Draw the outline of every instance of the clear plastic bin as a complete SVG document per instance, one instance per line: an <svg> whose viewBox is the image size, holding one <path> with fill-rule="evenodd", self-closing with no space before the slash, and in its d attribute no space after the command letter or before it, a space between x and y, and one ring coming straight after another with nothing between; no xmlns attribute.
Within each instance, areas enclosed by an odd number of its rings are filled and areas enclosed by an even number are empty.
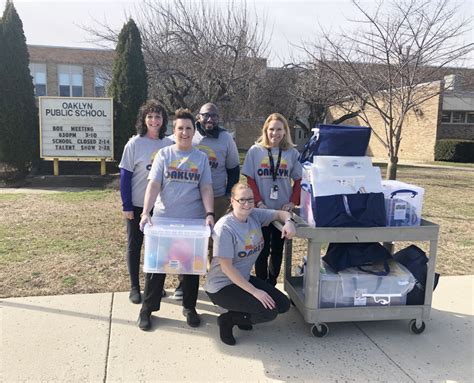
<svg viewBox="0 0 474 383"><path fill-rule="evenodd" d="M210 227L205 225L205 220L201 219L179 219L161 218L152 218L152 226L146 225L144 229L144 261L143 272L148 273L189 274L205 274L206 270L208 249L208 243L210 235Z"/></svg>
<svg viewBox="0 0 474 383"><path fill-rule="evenodd" d="M421 216L424 193L424 189L418 186L394 180L383 180L382 184L385 200L387 219L387 226L419 226L421 222Z"/></svg>
<svg viewBox="0 0 474 383"><path fill-rule="evenodd" d="M330 308L364 306L387 306L406 305L407 294L413 289L415 283L415 279L411 273L403 266L394 261L389 261L390 269L390 274L386 276L378 276L361 271L356 268L349 268L337 273L332 270L325 262L321 261L319 295L319 308Z"/></svg>

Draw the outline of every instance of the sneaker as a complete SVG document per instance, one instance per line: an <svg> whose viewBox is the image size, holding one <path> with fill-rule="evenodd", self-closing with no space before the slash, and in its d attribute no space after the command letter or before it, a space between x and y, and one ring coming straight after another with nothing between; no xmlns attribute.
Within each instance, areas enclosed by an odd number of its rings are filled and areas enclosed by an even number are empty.
<svg viewBox="0 0 474 383"><path fill-rule="evenodd" d="M140 290L140 288L136 287L132 287L129 294L129 299L132 303L136 304L140 304L142 300Z"/></svg>
<svg viewBox="0 0 474 383"><path fill-rule="evenodd" d="M191 327L197 327L199 326L201 321L199 316L194 308L193 309L189 309L183 308L183 314L186 318L187 324Z"/></svg>
<svg viewBox="0 0 474 383"><path fill-rule="evenodd" d="M151 328L151 313L147 311L140 311L139 317L138 320L138 326L141 330L146 331L150 330Z"/></svg>
<svg viewBox="0 0 474 383"><path fill-rule="evenodd" d="M172 299L177 300L182 300L183 298L183 292L182 283L179 283L179 284L174 293L171 297Z"/></svg>

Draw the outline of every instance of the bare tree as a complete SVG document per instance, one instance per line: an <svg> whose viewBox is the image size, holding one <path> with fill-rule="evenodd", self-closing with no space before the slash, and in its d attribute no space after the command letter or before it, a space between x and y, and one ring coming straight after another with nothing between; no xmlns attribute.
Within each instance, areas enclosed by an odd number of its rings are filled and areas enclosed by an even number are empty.
<svg viewBox="0 0 474 383"><path fill-rule="evenodd" d="M338 37L324 31L321 40L303 48L312 62L330 71L334 82L338 82L338 87L346 89L347 95L345 102L340 104L348 113L357 112L364 122L371 126L368 110L376 111L377 116L382 119L386 134L376 135L386 148L389 161L387 172L387 179L396 179L398 158L403 126L408 112L415 111L423 103L439 94L442 90L440 86L434 86L433 81L442 79L445 67L457 63L473 49L473 43L465 44L459 41L470 29L470 20L459 18L456 7L452 6L448 0L427 1L411 0L393 1L389 3L380 1L374 12L369 12L358 1L352 0L361 17L358 30L344 32Z"/></svg>
<svg viewBox="0 0 474 383"><path fill-rule="evenodd" d="M298 125L309 132L316 124L324 122L329 107L338 104L346 98L347 92L341 88L339 83L334 81L332 72L327 68L319 63L326 60L320 56L319 61L313 60L296 64L294 62L285 66L293 70L295 79L293 86L289 91L289 95L295 100Z"/></svg>
<svg viewBox="0 0 474 383"><path fill-rule="evenodd" d="M203 102L225 103L228 109L240 108L239 114L245 113L254 98L258 81L266 67L265 55L268 43L265 36L265 25L260 23L257 17L251 18L245 1L231 1L224 7L201 0L197 2L182 0L173 0L164 2L159 0L145 0L137 7L135 18L141 32L144 53L147 64L150 94L160 100L170 111L180 107L188 107L194 111ZM86 28L98 39L112 40L116 39L116 33L103 24L101 29Z"/></svg>

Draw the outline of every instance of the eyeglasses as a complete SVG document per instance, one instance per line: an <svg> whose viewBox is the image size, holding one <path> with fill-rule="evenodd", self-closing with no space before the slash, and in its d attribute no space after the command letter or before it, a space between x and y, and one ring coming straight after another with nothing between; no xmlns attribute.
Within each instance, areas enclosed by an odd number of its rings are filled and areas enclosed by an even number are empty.
<svg viewBox="0 0 474 383"><path fill-rule="evenodd" d="M199 113L203 120L206 120L210 118L214 120L218 119L219 117L219 115L215 113Z"/></svg>
<svg viewBox="0 0 474 383"><path fill-rule="evenodd" d="M234 197L234 200L238 202L241 205L245 205L245 203L252 204L254 204L254 198L247 198L235 199Z"/></svg>

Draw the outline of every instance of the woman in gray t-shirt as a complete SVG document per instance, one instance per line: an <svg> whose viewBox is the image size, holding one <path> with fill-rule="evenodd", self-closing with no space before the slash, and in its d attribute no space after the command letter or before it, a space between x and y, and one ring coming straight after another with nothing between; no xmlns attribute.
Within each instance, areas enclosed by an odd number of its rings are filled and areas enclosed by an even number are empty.
<svg viewBox="0 0 474 383"><path fill-rule="evenodd" d="M152 224L150 212L154 204L153 217L186 218L205 219L206 225L214 226L214 203L211 173L207 156L192 146L192 140L195 130L193 117L190 111L186 109L178 109L175 113L175 119L173 123L173 130L176 142L174 145L163 148L155 158L148 177L149 181L145 193L143 212L141 216L140 226L142 230L145 224ZM151 312L160 310L161 294L166 275L161 273L153 274L147 273L145 279L144 298L138 321L139 328L145 331L151 329ZM196 327L200 325L200 318L195 309L198 294L199 282L199 275L183 275L183 313L189 326Z"/></svg>
<svg viewBox="0 0 474 383"><path fill-rule="evenodd" d="M299 205L302 173L302 167L298 160L299 154L292 142L287 119L279 113L272 113L263 124L261 135L255 144L247 152L241 172L246 176L249 184L254 194L256 207L261 208L279 209L290 211L297 205ZM263 229L265 244L255 265L255 273L258 278L266 280L275 287L281 268L284 242L278 229L271 225Z"/></svg>
<svg viewBox="0 0 474 383"><path fill-rule="evenodd" d="M214 227L213 245L213 258L204 288L213 303L230 311L218 317L218 322L221 340L228 345L234 345L236 341L231 332L234 324L245 330L251 330L253 324L274 320L278 314L288 311L290 306L288 298L271 284L250 275L251 270L263 247L264 241L261 228L276 220L284 222L283 230L280 235L287 238L292 238L295 233L295 227L291 217L291 213L286 211L265 209L254 209L254 198L252 190L247 184L238 183L232 188L231 201L231 212L220 219Z"/></svg>

